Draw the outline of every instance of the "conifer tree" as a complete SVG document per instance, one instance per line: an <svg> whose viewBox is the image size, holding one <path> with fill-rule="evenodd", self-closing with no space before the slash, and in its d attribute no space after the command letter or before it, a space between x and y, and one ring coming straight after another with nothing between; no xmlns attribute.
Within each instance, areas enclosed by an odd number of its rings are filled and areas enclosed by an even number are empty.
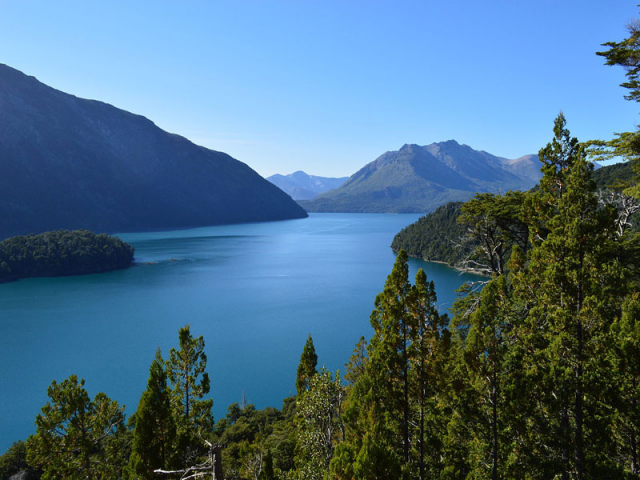
<svg viewBox="0 0 640 480"><path fill-rule="evenodd" d="M36 433L27 440L27 458L29 465L42 469L44 479L53 479L120 478L126 463L126 447L124 439L125 432L123 407L112 401L103 393L98 393L92 401L84 387L84 380L79 380L73 375L61 383L53 381L47 392L50 399L36 419Z"/></svg>
<svg viewBox="0 0 640 480"><path fill-rule="evenodd" d="M614 356L612 363L614 368L618 401L616 405L618 413L615 423L615 430L619 445L619 455L625 468L633 475L640 475L640 295L636 292L626 299L622 307L622 313L612 326L614 342Z"/></svg>
<svg viewBox="0 0 640 480"><path fill-rule="evenodd" d="M372 375L376 376L376 388L380 389L381 400L388 416L394 443L401 446L400 453L404 466L409 465L410 450L409 362L410 327L409 298L411 287L408 278L409 270L407 262L408 256L402 249L398 254L391 273L386 280L383 292L376 297L375 306L370 318L374 331L369 348L369 356Z"/></svg>
<svg viewBox="0 0 640 480"><path fill-rule="evenodd" d="M213 399L203 399L210 389L209 377L205 370L207 359L204 349L205 343L203 337L193 338L190 332L190 326L187 325L179 330L179 350L171 348L169 360L167 362L167 373L171 386L171 403L172 413L176 426L178 446L177 452L180 466L190 466L195 462L198 456L202 454L204 445L203 438L213 430L213 417L211 411Z"/></svg>
<svg viewBox="0 0 640 480"><path fill-rule="evenodd" d="M317 356L311 335L310 333L303 349L297 371L296 384L296 390L298 395L301 395L307 388L312 377L317 374L316 365L317 367Z"/></svg>
<svg viewBox="0 0 640 480"><path fill-rule="evenodd" d="M410 343L408 347L409 371L409 386L412 408L410 423L414 425L412 435L414 448L417 452L417 471L419 479L431 478L438 475L442 469L442 431L445 427L443 408L443 393L446 387L446 367L448 358L450 338L447 328L448 319L446 315L441 315L436 308L437 300L434 283L428 281L424 271L419 269L409 296Z"/></svg>
<svg viewBox="0 0 640 480"><path fill-rule="evenodd" d="M367 340L362 336L356 345L353 354L350 358L349 362L346 365L346 372L344 376L345 379L348 383L348 388L356 383L360 376L365 373L368 361L367 352Z"/></svg>
<svg viewBox="0 0 640 480"><path fill-rule="evenodd" d="M433 283L428 281L423 270L417 272L415 286L411 286L408 277L407 253L400 251L383 290L377 297L371 319L374 332L365 356L363 350L365 343L362 338L349 365L349 377L355 382L350 386L344 414L345 428L345 441L336 447L331 473L338 479L413 478L432 478L442 471L440 430L446 427L443 405L445 385L445 368L448 351L449 336L445 327L447 317L438 313Z"/></svg>
<svg viewBox="0 0 640 480"><path fill-rule="evenodd" d="M135 416L135 427L133 431L132 452L129 463L130 468L137 478L146 479L156 478L153 473L155 469L172 469L177 466L175 460L177 443L175 422L171 411L170 394L167 384L167 374L165 368L165 363L158 348L155 358L150 367L150 373L147 388L142 395Z"/></svg>
<svg viewBox="0 0 640 480"><path fill-rule="evenodd" d="M508 351L512 343L513 326L510 311L510 299L505 275L500 275L488 283L482 291L480 304L470 317L470 330L465 344L464 359L468 369L469 386L473 389L477 406L474 422L470 426L473 438L472 455L477 459L471 466L470 478L505 478L505 467L507 451L505 433L507 429L505 414L507 404L505 384L513 373L508 370L507 361Z"/></svg>
<svg viewBox="0 0 640 480"><path fill-rule="evenodd" d="M563 478L586 478L607 463L607 455L611 455L611 443L606 433L607 411L601 400L606 379L607 363L606 359L608 319L614 318L622 289L620 268L610 255L615 236L612 211L599 209L594 192L595 186L590 177L592 166L585 161L583 150L575 138L570 137L564 117L561 113L554 124L554 140L538 153L544 164L540 190L534 194L527 206L531 228L531 249L526 273L520 277L516 289L523 294L523 302L528 304L528 315L518 337L526 341L524 364L528 366L528 394L536 408L523 434L529 436L528 445L535 445L531 460L547 476L559 475Z"/></svg>

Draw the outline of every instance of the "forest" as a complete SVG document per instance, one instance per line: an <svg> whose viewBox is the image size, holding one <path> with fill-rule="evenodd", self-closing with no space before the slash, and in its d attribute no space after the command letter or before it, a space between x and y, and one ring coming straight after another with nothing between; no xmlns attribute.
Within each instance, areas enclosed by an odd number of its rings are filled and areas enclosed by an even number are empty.
<svg viewBox="0 0 640 480"><path fill-rule="evenodd" d="M87 230L58 230L35 235L17 236L11 237L0 242L0 283L21 278L43 276L60 276L93 273L127 267L133 262L134 250L130 245L115 237L104 234L95 234Z"/></svg>
<svg viewBox="0 0 640 480"><path fill-rule="evenodd" d="M483 256L482 246L476 235L470 234L474 226L473 215L461 215L474 209L477 199L473 199L467 202L451 202L422 217L416 222L404 228L394 237L391 247L396 253L404 249L409 256L431 261L445 263L452 267L460 270L483 274L487 273L476 261ZM622 189L632 181L633 172L629 163L617 163L592 171L592 177L599 191L599 195L616 195L615 191ZM640 213L635 212L630 215L630 228L635 231L640 231ZM520 196L515 199L524 200L525 196Z"/></svg>
<svg viewBox="0 0 640 480"><path fill-rule="evenodd" d="M91 398L76 375L49 386L48 401L36 419L36 432L24 442L16 442L0 459L2 479L22 471L21 478L68 479L102 478L331 479L640 479L640 239L630 220L639 207L640 131L619 134L612 140L581 143L570 135L563 113L554 120L552 140L540 150L543 178L533 191L478 195L460 209L465 236L476 245L472 259L487 275L484 281L463 285L450 315L439 311L434 285L420 269L411 283L405 250L401 250L372 311L370 339L360 338L342 376L319 367L311 335L304 345L296 375L296 395L283 401L283 409L259 409L243 403L229 406L226 416L214 423L204 339L193 336L188 325L179 330L178 345L164 358L158 350L150 366L148 383L135 413L127 420L122 407L102 392ZM631 24L628 40L607 43L608 50L600 53L609 64L626 67L628 99L640 100L639 24ZM606 190L598 190L589 158L621 157L628 161L635 177Z"/></svg>

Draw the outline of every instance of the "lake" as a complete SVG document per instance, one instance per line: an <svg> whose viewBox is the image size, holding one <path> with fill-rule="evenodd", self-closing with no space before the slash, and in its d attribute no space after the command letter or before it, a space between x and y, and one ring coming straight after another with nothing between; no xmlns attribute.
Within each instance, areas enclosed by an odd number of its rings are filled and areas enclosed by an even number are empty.
<svg viewBox="0 0 640 480"><path fill-rule="evenodd" d="M311 214L308 219L212 227L166 232L129 233L117 235L134 246L136 266L123 270L87 276L26 279L0 286L0 455L16 440L23 439L35 431L34 419L48 399L46 392L53 379L60 382L73 373L86 380L85 387L92 397L100 390L127 407L128 415L135 410L148 378L148 369L159 346L165 359L170 349L178 346L178 329L190 323L193 336L204 336L216 421L224 415L228 406L244 397L259 408L274 406L280 408L285 397L295 392L296 369L307 336L312 334L320 366L342 370L360 336L371 337L369 318L375 300L393 266L395 256L389 246L396 232L420 217L414 214ZM457 272L445 266L410 259L411 277L422 267L435 282L440 308L446 311L455 297L454 290L465 281L479 278Z"/></svg>

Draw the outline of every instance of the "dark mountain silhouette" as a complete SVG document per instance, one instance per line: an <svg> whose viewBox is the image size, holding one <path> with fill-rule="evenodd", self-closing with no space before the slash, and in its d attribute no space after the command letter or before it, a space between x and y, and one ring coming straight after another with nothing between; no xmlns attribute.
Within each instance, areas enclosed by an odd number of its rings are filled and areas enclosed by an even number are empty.
<svg viewBox="0 0 640 480"><path fill-rule="evenodd" d="M163 131L146 118L98 101L81 99L54 89L10 67L0 63L0 237L59 229L88 229L107 232L175 228L230 223L265 221L305 217L306 213L283 192L265 180L249 167L226 154L199 146L180 136Z"/></svg>

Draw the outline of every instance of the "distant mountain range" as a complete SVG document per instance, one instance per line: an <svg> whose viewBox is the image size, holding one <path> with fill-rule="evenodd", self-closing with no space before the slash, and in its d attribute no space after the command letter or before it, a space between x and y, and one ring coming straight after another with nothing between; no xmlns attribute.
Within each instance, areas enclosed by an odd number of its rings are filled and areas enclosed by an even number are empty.
<svg viewBox="0 0 640 480"><path fill-rule="evenodd" d="M424 146L405 145L398 151L387 152L355 173L341 187L322 194L311 200L298 201L309 212L401 212L426 213L451 201L464 201L474 196L476 192L504 192L510 190L526 190L532 188L541 177L538 155L528 155L512 160L498 157L483 151L477 151L466 145L460 145L454 140Z"/></svg>
<svg viewBox="0 0 640 480"><path fill-rule="evenodd" d="M332 178L309 175L302 171L297 171L288 175L276 174L265 178L291 196L295 200L308 200L314 198L318 195L341 186L349 177Z"/></svg>
<svg viewBox="0 0 640 480"><path fill-rule="evenodd" d="M306 213L285 193L261 177L249 167L226 154L199 146L180 136L164 132L148 119L98 101L81 99L54 89L10 67L0 64L0 216L0 237L50 230L83 228L109 232L174 228L230 223L264 221L306 217Z"/></svg>

